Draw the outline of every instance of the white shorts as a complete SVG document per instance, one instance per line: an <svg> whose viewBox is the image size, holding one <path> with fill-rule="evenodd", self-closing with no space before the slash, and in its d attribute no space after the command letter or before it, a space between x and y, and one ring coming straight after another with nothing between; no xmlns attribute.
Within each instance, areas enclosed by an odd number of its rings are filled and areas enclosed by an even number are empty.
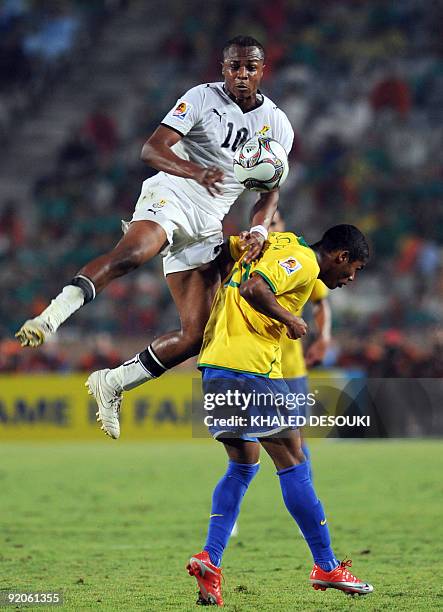
<svg viewBox="0 0 443 612"><path fill-rule="evenodd" d="M158 174L143 182L140 196L137 202L131 222L143 220L150 220L160 225L166 233L169 245L162 251L164 272L165 276L170 273L193 269L198 267L215 259L223 242L222 224L220 220L198 208L186 194L177 194L169 188L167 175Z"/></svg>

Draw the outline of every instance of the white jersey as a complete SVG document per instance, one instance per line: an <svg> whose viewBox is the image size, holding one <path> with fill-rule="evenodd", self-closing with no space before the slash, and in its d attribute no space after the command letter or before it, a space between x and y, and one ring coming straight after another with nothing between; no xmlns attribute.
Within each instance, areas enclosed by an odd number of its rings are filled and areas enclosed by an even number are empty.
<svg viewBox="0 0 443 612"><path fill-rule="evenodd" d="M220 82L199 85L189 90L166 115L161 123L184 136L172 149L176 155L206 167L215 166L221 169L225 175L222 187L223 193L214 197L210 196L204 187L195 181L160 172L167 177L169 186L178 195L184 192L196 207L220 220L224 218L234 202L245 189L236 179L233 170L233 157L238 147L251 137L260 132L280 142L288 154L292 146L294 134L288 118L270 99L258 92L258 99L263 102L252 110L245 112L231 99Z"/></svg>

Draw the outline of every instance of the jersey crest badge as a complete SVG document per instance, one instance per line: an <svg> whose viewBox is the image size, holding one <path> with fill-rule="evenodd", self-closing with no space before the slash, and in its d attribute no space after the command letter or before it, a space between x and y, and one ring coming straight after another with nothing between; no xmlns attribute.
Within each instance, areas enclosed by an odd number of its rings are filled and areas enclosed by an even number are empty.
<svg viewBox="0 0 443 612"><path fill-rule="evenodd" d="M288 276L292 274L302 268L302 266L298 260L293 257L290 257L286 259L278 262L281 267L285 270L288 275Z"/></svg>
<svg viewBox="0 0 443 612"><path fill-rule="evenodd" d="M265 136L270 129L270 126L266 124L262 127L262 129L257 132L257 135Z"/></svg>
<svg viewBox="0 0 443 612"><path fill-rule="evenodd" d="M192 106L188 103L183 101L179 102L177 106L173 112L173 116L179 119L184 120L186 116L189 112Z"/></svg>

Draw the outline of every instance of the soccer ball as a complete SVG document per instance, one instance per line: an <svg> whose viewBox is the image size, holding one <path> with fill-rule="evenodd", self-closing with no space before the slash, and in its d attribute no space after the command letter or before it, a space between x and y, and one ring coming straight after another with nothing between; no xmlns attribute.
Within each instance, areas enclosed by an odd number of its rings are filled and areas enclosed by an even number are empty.
<svg viewBox="0 0 443 612"><path fill-rule="evenodd" d="M277 141L269 137L257 135L251 138L242 145L236 152L234 158L234 173L236 178L246 189L261 192L266 192L277 188L286 180L289 169L287 155L282 145Z"/></svg>

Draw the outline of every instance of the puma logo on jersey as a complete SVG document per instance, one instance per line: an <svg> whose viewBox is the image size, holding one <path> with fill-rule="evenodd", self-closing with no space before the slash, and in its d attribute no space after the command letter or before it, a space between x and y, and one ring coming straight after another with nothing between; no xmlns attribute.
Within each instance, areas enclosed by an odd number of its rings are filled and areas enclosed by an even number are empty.
<svg viewBox="0 0 443 612"><path fill-rule="evenodd" d="M221 114L217 109L213 108L212 110L219 118L221 123L223 116L227 113L223 113Z"/></svg>

